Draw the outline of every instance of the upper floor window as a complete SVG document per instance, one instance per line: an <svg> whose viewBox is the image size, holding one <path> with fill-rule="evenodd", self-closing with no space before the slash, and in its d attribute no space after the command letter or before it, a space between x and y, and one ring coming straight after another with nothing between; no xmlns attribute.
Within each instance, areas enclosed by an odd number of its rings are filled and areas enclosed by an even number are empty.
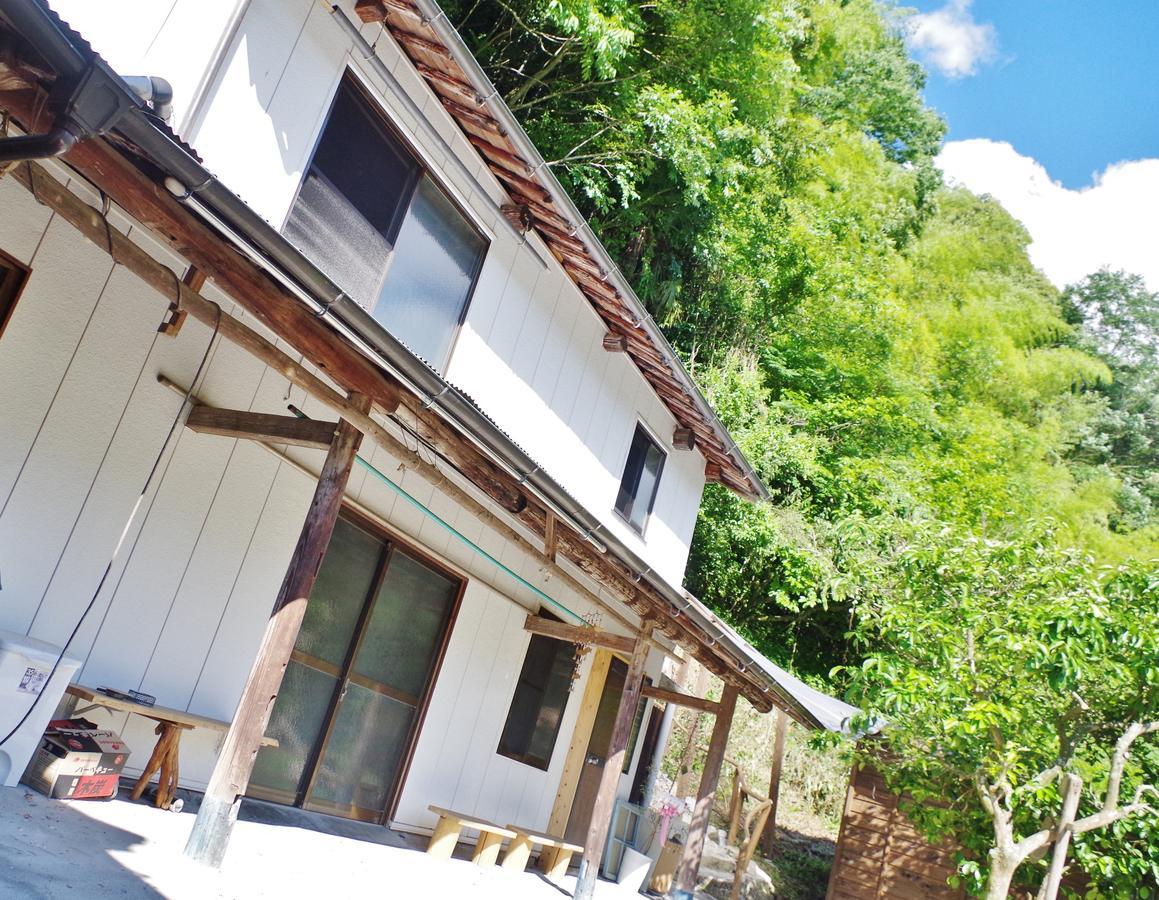
<svg viewBox="0 0 1159 900"><path fill-rule="evenodd" d="M486 240L417 161L356 84L348 77L342 83L284 229L285 235L353 299L369 311L387 330L440 371L445 367L486 250Z"/></svg>
<svg viewBox="0 0 1159 900"><path fill-rule="evenodd" d="M665 457L659 445L641 425L638 424L631 444L621 481L615 507L633 529L642 534L654 504Z"/></svg>

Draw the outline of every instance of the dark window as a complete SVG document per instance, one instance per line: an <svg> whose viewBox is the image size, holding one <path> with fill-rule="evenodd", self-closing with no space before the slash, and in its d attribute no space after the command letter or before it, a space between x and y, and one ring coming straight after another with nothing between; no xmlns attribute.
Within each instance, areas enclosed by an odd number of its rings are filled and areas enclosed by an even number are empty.
<svg viewBox="0 0 1159 900"><path fill-rule="evenodd" d="M0 335L1 337L14 309L17 301L29 274L29 270L13 258L0 251Z"/></svg>
<svg viewBox="0 0 1159 900"><path fill-rule="evenodd" d="M453 339L462 319L486 248L486 241L425 170L349 78L342 83L283 233L340 287L398 339L438 369L444 369Z"/></svg>
<svg viewBox="0 0 1159 900"><path fill-rule="evenodd" d="M656 495L665 457L663 451L642 426L638 424L632 442L623 474L615 506L616 510L625 518L631 527L642 534L648 517L652 510Z"/></svg>
<svg viewBox="0 0 1159 900"><path fill-rule="evenodd" d="M540 635L532 635L498 748L498 753L543 770L548 769L570 692L575 663L576 645Z"/></svg>

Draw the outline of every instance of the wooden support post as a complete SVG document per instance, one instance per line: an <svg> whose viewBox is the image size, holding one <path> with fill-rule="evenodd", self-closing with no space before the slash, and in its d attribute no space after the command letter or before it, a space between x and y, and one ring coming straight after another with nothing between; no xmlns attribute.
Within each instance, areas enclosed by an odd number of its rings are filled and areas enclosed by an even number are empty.
<svg viewBox="0 0 1159 900"><path fill-rule="evenodd" d="M743 775L739 763L732 762L734 769L733 788L729 814L729 828L726 841L730 846L736 843L739 832L745 797L745 788L743 782Z"/></svg>
<svg viewBox="0 0 1159 900"><path fill-rule="evenodd" d="M774 713L776 720L774 744L768 797L771 803L761 842L762 851L767 858L771 856L775 843L775 833L777 816L779 789L782 773L786 739L789 717L784 711L777 709Z"/></svg>
<svg viewBox="0 0 1159 900"><path fill-rule="evenodd" d="M679 898L691 898L695 887L710 815L738 695L738 688L726 682L712 733L685 846L675 880L673 896Z"/></svg>
<svg viewBox="0 0 1159 900"><path fill-rule="evenodd" d="M651 625L646 622L636 643L625 679L608 752L595 798L574 893L574 900L591 900L610 827L616 792L620 778L627 746L640 697L650 646Z"/></svg>
<svg viewBox="0 0 1159 900"><path fill-rule="evenodd" d="M362 434L343 419L324 463L308 513L236 711L215 766L184 852L190 858L215 867L221 865L238 811L288 663L305 613L307 603L335 526ZM353 394L351 398L368 411L370 399Z"/></svg>

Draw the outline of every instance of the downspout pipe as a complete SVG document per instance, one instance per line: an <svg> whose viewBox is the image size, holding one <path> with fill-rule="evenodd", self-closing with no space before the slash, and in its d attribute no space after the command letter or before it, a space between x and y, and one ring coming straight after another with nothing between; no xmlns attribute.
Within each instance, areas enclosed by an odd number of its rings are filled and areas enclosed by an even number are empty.
<svg viewBox="0 0 1159 900"><path fill-rule="evenodd" d="M57 127L47 133L41 134L22 135L0 138L0 165L27 160L51 158L60 156L69 151L77 143L77 136L66 127Z"/></svg>
<svg viewBox="0 0 1159 900"><path fill-rule="evenodd" d="M737 670L758 676L764 672L753 665L749 651L701 604L667 582L554 481L464 395L425 364L347 296L312 263L156 125L130 86L104 65L99 67L132 103L116 123L116 130L133 142L178 184L166 183L187 201L204 207L233 233L232 243L240 239L261 255L264 267L282 282L297 285L295 293L319 312L355 334L361 344L373 351L373 361L409 384L461 432L505 468L517 475L527 488L604 551L614 554L674 608L709 635L709 644L732 657ZM98 66L74 47L53 16L36 0L6 0L3 14L63 78L74 78ZM765 693L782 694L773 680L761 678Z"/></svg>

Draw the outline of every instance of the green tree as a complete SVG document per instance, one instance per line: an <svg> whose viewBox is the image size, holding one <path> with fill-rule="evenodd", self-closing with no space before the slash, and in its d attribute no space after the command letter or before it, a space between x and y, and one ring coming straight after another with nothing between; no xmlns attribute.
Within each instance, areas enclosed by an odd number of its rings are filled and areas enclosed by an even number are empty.
<svg viewBox="0 0 1159 900"><path fill-rule="evenodd" d="M1079 553L1059 549L1049 529L1033 529L1011 539L993 540L937 524L916 527L883 558L874 596L857 606L855 638L868 655L860 666L847 668L851 696L868 711L866 721L884 722L878 747L863 751L894 788L908 797L907 812L931 837L953 836L971 853L961 869L990 900L1006 899L1013 883L1039 884L1039 900L1054 900L1072 838L1087 871L1118 896L1138 896L1143 885L1159 886L1159 855L1148 839L1159 825L1155 745L1142 746L1159 734L1159 562L1101 569ZM1141 834L1146 848L1141 854L1127 849Z"/></svg>

